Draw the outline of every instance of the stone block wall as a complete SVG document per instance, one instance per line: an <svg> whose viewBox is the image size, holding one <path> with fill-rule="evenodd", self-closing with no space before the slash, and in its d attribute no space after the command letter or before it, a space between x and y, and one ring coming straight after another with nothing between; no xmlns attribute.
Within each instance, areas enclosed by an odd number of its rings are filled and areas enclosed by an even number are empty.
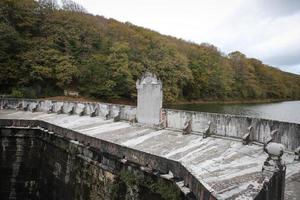
<svg viewBox="0 0 300 200"><path fill-rule="evenodd" d="M134 188L142 188L147 191L148 196L154 195L157 200L162 194L156 191L147 190L147 184L141 183L142 186L138 187L134 185L128 186L120 181L115 184L114 180L119 180L120 172L124 171L142 175L142 179L149 180L144 177L151 177L151 180L158 181L167 181L170 186L171 195L180 188L174 189L175 182L183 180L186 187L192 192L187 195L179 194L175 198L182 199L207 199L212 200L216 199L215 194L207 188L179 162L161 157L106 141L98 139L42 121L34 120L24 120L0 119L0 138L2 145L0 167L6 169L6 178L2 179L1 186L0 193L9 197L12 187L15 187L15 195L22 194L24 200L24 195L29 198L39 200L44 194L46 199L113 199L110 192L112 190L118 190L116 199L127 199L132 196L127 193ZM267 178L271 181L264 183L267 189L261 191L256 199L269 199L264 197L274 194L274 187L268 183L276 182L275 178L272 174ZM175 175L171 181L161 180L160 175L169 173L170 171ZM8 147L12 149L11 155L20 156L6 161L8 151ZM28 167L23 170L24 162L29 160ZM22 170L28 172L26 177L20 173ZM54 188L53 193L49 194L48 188ZM141 168L147 168L151 171L145 172ZM126 160L127 165L120 161L122 159ZM32 152L27 154L17 152L25 152L27 151ZM11 184L17 181L20 185ZM16 169L15 172L8 171L12 169ZM39 170L42 172L35 174ZM30 155L25 157L22 155Z"/></svg>
<svg viewBox="0 0 300 200"><path fill-rule="evenodd" d="M157 175L143 171L140 165L135 163L129 162L125 163L120 161L120 158L94 147L85 145L79 142L55 133L48 132L39 128L6 127L2 124L10 124L7 120L5 123L1 123L0 134L0 141L2 145L0 149L0 199L45 200L60 200L105 199L105 200L116 199L193 199L193 196L185 196L176 185L174 181L164 179ZM24 121L16 124L23 125L30 121Z"/></svg>

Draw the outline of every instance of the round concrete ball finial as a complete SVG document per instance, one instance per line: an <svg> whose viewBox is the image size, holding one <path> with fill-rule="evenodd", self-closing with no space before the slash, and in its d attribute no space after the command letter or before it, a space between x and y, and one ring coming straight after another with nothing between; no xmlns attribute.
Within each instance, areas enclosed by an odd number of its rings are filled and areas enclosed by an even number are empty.
<svg viewBox="0 0 300 200"><path fill-rule="evenodd" d="M266 149L266 151L269 155L270 156L274 156L281 157L283 155L284 151L285 148L283 144L272 142L268 144L265 149Z"/></svg>
<svg viewBox="0 0 300 200"><path fill-rule="evenodd" d="M272 172L279 171L284 172L286 169L285 163L281 158L284 152L285 146L279 143L271 142L267 144L264 149L267 154L268 152L268 157L264 163L262 170L265 171L274 171Z"/></svg>

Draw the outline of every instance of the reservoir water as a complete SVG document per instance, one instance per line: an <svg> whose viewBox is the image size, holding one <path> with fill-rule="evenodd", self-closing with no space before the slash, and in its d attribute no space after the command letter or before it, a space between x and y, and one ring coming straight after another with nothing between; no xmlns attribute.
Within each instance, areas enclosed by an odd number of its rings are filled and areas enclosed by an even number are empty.
<svg viewBox="0 0 300 200"><path fill-rule="evenodd" d="M219 113L239 115L275 120L296 123L300 123L300 101L283 101L285 102L267 103L262 103L240 104L182 104L172 105L166 106L169 108L183 110L187 110L205 112Z"/></svg>

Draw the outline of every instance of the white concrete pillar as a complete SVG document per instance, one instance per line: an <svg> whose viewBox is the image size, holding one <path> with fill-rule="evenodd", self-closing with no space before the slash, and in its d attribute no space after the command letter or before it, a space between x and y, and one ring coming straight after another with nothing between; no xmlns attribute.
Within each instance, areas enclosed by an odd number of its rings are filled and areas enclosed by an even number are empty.
<svg viewBox="0 0 300 200"><path fill-rule="evenodd" d="M160 124L160 117L162 106L163 94L162 87L162 83L154 74L147 72L142 76L140 80L137 80L136 84L137 92L137 119L138 123L141 123L151 125L156 125Z"/></svg>

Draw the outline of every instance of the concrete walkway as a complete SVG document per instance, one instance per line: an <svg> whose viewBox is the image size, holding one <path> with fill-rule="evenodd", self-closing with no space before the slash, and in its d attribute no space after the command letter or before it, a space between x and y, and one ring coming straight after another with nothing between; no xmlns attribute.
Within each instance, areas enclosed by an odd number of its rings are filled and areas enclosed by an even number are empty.
<svg viewBox="0 0 300 200"><path fill-rule="evenodd" d="M71 129L86 135L105 140L122 145L180 162L206 187L213 192L218 199L251 199L256 196L263 186L261 169L267 155L263 150L262 146L258 144L247 145L243 145L241 141L228 138L220 138L212 137L204 138L200 135L192 134L188 135L184 135L179 131L165 129L159 130L154 129L137 125L132 125L128 122L113 122L113 120L106 120L100 117L95 117L61 114L48 114L40 112L28 112L12 110L0 110L0 119L21 119L42 120L52 124ZM299 191L300 185L300 162L295 162L293 153L285 153L283 158L287 164L286 199L300 199L300 195Z"/></svg>

